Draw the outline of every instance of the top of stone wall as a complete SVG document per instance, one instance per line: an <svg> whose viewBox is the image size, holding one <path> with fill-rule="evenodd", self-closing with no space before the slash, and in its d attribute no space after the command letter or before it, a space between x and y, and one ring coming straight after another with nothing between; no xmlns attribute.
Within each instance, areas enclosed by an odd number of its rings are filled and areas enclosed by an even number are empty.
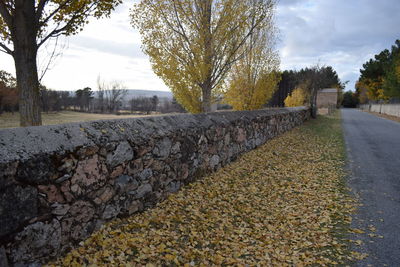
<svg viewBox="0 0 400 267"><path fill-rule="evenodd" d="M304 107L297 107L295 108L281 108L265 109L253 111L238 111L234 112L230 111L200 114L182 114L132 118L71 123L55 125L4 129L0 130L0 164L8 163L18 160L26 160L38 155L60 153L67 151L72 151L80 147L84 147L122 141L123 140L139 144L145 143L150 138L155 138L165 136L175 131L190 128L207 128L213 125L224 125L232 122L236 120L249 120L261 116L269 116L307 109Z"/></svg>

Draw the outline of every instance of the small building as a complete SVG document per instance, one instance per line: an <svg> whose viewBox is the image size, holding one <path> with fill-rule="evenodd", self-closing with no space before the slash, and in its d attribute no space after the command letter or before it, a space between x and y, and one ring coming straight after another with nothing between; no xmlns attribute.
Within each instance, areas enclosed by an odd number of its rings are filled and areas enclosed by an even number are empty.
<svg viewBox="0 0 400 267"><path fill-rule="evenodd" d="M334 88L327 88L321 90L317 92L317 100L316 102L317 106L318 114L324 115L332 113L336 108L337 104L338 96L338 89Z"/></svg>

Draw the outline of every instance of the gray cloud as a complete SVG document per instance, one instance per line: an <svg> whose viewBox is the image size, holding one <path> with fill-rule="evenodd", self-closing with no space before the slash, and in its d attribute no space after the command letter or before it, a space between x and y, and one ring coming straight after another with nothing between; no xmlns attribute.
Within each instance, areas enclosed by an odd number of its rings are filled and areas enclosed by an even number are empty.
<svg viewBox="0 0 400 267"><path fill-rule="evenodd" d="M307 1L305 0L278 0L278 4L281 6L293 6L300 3L305 2Z"/></svg>
<svg viewBox="0 0 400 267"><path fill-rule="evenodd" d="M77 50L98 51L104 53L112 54L129 58L144 58L146 57L141 50L140 45L134 42L130 43L121 42L110 40L99 39L86 36L78 36L70 42L70 46Z"/></svg>
<svg viewBox="0 0 400 267"><path fill-rule="evenodd" d="M363 63L371 56L392 45L396 39L400 38L398 28L400 24L400 5L398 0L377 1L373 0L338 0L332 1L282 0L278 2L277 15L277 25L280 29L281 38L280 47L282 56L283 68L300 68L320 62L327 65L331 65L336 69L343 80L351 80L347 89L353 89Z"/></svg>

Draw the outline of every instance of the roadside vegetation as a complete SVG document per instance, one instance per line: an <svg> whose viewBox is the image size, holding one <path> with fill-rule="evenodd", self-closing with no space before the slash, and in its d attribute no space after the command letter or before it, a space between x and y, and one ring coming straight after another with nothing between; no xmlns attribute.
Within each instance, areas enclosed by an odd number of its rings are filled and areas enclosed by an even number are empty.
<svg viewBox="0 0 400 267"><path fill-rule="evenodd" d="M344 182L345 174L343 170L345 154L339 115L332 117L321 117L272 140L257 149L245 154L235 162L204 178L184 188L154 208L125 219L117 219L105 225L77 248L51 265L77 266L83 265L132 266L166 266L183 265L187 266L234 265L250 265L279 266L330 265L349 262L360 255L349 252L348 234L354 202L348 195Z"/></svg>
<svg viewBox="0 0 400 267"><path fill-rule="evenodd" d="M391 49L385 49L365 63L360 71L361 74L358 81L355 86L357 95L361 104L377 101L385 102L393 100L400 99L400 40L396 40L394 45L392 45Z"/></svg>

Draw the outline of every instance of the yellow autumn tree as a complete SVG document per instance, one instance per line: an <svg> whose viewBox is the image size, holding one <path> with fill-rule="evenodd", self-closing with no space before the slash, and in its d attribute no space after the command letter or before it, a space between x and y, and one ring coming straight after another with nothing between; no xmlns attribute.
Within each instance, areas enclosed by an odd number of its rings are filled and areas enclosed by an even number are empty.
<svg viewBox="0 0 400 267"><path fill-rule="evenodd" d="M284 101L286 107L293 107L302 106L306 104L307 99L307 95L301 87L297 87L289 96L288 95Z"/></svg>
<svg viewBox="0 0 400 267"><path fill-rule="evenodd" d="M271 5L266 18L263 23L259 25L251 36L242 48L245 51L243 57L235 63L230 74L227 89L224 94L224 100L236 110L252 110L261 108L272 96L277 88L277 84L280 80L279 65L279 55L274 49L276 40L274 22L273 18L274 14L274 6ZM258 0L253 0L251 4L258 5Z"/></svg>
<svg viewBox="0 0 400 267"><path fill-rule="evenodd" d="M142 38L143 50L150 58L153 70L165 83L171 90L179 103L192 113L207 112L211 110L211 105L220 94L223 83L233 64L241 58L246 51L241 49L254 32L268 17L268 13L275 0L258 0L256 5L251 4L254 0L239 1L235 0L176 0L172 1L158 0L143 0L134 6L131 13L132 25L139 30Z"/></svg>
<svg viewBox="0 0 400 267"><path fill-rule="evenodd" d="M364 81L358 80L355 85L356 91L356 95L358 96L358 100L360 104L364 104L368 103L369 97L368 99L367 90L368 92L366 85L362 82Z"/></svg>
<svg viewBox="0 0 400 267"><path fill-rule="evenodd" d="M367 90L366 94L367 94L368 99L373 100L386 100L390 99L385 95L385 90L384 92L383 85L384 81L383 77L380 77L374 80L372 79L367 79L369 78L362 80L362 81Z"/></svg>

